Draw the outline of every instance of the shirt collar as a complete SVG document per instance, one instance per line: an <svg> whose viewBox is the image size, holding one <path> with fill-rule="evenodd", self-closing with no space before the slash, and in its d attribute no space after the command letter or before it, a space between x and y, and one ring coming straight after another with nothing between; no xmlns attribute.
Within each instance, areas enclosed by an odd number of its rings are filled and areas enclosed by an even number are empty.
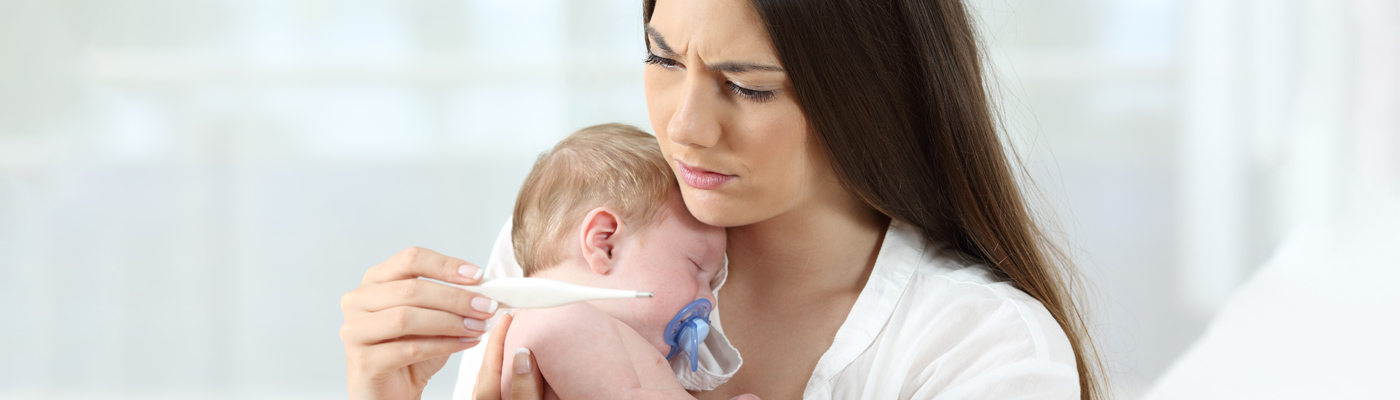
<svg viewBox="0 0 1400 400"><path fill-rule="evenodd" d="M887 230L869 278L845 320L838 330L830 347L820 358L804 391L804 398L813 398L833 377L844 369L874 343L875 339L883 329L907 287L913 273L923 257L925 248L922 234L913 226L893 219Z"/></svg>

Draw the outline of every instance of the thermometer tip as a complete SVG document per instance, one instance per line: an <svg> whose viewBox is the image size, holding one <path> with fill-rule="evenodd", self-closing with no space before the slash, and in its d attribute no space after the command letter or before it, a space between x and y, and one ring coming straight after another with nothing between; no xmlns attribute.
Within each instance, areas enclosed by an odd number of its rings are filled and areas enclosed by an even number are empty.
<svg viewBox="0 0 1400 400"><path fill-rule="evenodd" d="M654 296L652 292L637 292L636 295L637 298L653 298Z"/></svg>

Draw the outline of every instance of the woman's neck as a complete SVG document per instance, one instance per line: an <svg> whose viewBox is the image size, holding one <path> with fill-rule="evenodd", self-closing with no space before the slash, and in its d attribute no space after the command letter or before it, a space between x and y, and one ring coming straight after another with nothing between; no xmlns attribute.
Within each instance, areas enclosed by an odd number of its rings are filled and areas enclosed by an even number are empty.
<svg viewBox="0 0 1400 400"><path fill-rule="evenodd" d="M836 199L828 197L825 202L814 202L761 222L728 229L729 282L725 288L751 294L749 301L779 300L800 301L844 293L858 294L868 278L889 223L888 218L851 196L840 196Z"/></svg>

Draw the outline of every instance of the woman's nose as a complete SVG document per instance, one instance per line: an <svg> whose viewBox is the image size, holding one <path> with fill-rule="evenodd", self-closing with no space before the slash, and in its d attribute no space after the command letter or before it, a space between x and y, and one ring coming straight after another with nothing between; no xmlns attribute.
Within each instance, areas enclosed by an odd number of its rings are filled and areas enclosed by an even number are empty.
<svg viewBox="0 0 1400 400"><path fill-rule="evenodd" d="M689 77L684 85L684 89L680 93L681 98L666 128L669 140L682 146L707 148L716 145L721 135L720 125L717 119L718 86L707 80Z"/></svg>

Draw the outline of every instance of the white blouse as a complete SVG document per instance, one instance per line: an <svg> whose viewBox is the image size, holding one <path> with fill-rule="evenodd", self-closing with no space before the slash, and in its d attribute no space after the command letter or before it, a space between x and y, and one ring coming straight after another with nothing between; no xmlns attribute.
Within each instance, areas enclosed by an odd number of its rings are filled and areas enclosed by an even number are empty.
<svg viewBox="0 0 1400 400"><path fill-rule="evenodd" d="M891 223L868 281L828 349L819 360L804 390L804 399L1078 399L1080 395L1075 358L1066 335L1042 304L1009 284L995 280L987 269L962 262L936 247L924 247L920 233L910 225L896 221ZM454 399L469 399L484 345L465 352ZM723 383L743 361L736 355L726 356L728 341L715 345L707 342L720 357L710 357L713 384ZM505 265L499 260L507 256L514 267L507 226L488 263L488 276ZM711 319L717 319L722 306L717 306Z"/></svg>

